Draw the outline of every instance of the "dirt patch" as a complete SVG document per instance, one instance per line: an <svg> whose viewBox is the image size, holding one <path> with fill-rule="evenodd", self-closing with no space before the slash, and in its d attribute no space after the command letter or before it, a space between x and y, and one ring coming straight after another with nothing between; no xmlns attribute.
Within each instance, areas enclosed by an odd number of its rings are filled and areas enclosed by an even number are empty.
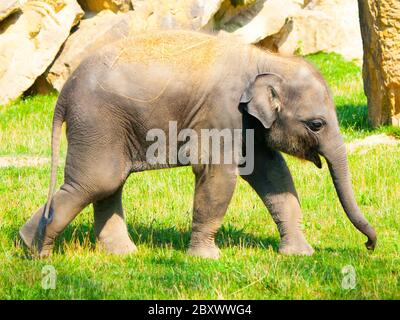
<svg viewBox="0 0 400 320"><path fill-rule="evenodd" d="M385 134L377 134L379 135L374 135L366 137L367 138L355 140L350 143L347 144L347 148L348 152L354 152L359 150L362 148L362 152L365 152L365 149L373 147L377 145L391 145L391 146L400 144L400 140L396 139L395 137L389 136Z"/></svg>
<svg viewBox="0 0 400 320"><path fill-rule="evenodd" d="M366 138L362 139L355 140L347 144L347 149L349 153L354 152L358 152L365 153L368 149L377 145L390 145L388 146L400 145L400 140L382 133L377 135L373 135ZM0 156L0 168L9 167L24 167L37 166L48 165L51 159L46 157L22 156Z"/></svg>
<svg viewBox="0 0 400 320"><path fill-rule="evenodd" d="M14 157L12 156L0 156L0 168L7 167L15 167L38 166L47 164L50 162L50 158L41 157L23 156Z"/></svg>

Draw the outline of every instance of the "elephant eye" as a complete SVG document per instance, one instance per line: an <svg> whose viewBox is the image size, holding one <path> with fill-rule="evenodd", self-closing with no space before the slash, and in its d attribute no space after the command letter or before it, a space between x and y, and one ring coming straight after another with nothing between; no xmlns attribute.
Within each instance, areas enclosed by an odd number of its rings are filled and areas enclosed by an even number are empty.
<svg viewBox="0 0 400 320"><path fill-rule="evenodd" d="M322 120L318 119L314 120L311 120L306 122L307 127L314 132L317 132L321 130L325 124L326 123Z"/></svg>

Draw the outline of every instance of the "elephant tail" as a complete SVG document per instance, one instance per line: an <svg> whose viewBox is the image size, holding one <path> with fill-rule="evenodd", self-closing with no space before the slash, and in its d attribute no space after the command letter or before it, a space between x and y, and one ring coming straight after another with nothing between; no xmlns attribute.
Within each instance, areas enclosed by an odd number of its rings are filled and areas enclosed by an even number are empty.
<svg viewBox="0 0 400 320"><path fill-rule="evenodd" d="M57 102L54 113L53 120L52 130L51 145L52 152L51 159L51 172L49 190L44 212L44 217L47 221L49 218L49 213L54 192L56 186L57 170L59 159L60 138L61 138L62 125L64 121L65 109L61 103Z"/></svg>

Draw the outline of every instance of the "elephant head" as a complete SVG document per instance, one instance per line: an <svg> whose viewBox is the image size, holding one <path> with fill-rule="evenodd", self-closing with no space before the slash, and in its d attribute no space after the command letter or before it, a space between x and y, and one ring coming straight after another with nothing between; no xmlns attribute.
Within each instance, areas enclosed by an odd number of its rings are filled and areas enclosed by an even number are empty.
<svg viewBox="0 0 400 320"><path fill-rule="evenodd" d="M369 238L366 244L367 248L373 250L377 240L375 231L362 214L356 202L351 183L345 145L340 132L333 100L324 79L310 64L302 60L296 62L292 68L286 68L281 73L277 67L273 72L259 74L249 84L243 93L241 99L245 110L260 121L265 128L265 137L267 145L272 148L303 159L313 162L318 168L322 167L320 155L326 159L335 188L345 213L355 227Z"/></svg>

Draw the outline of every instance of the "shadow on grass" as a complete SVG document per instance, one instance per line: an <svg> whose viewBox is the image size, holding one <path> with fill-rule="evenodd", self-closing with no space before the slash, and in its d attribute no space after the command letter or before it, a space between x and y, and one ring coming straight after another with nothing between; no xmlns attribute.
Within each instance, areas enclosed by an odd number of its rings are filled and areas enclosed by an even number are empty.
<svg viewBox="0 0 400 320"><path fill-rule="evenodd" d="M167 228L161 227L153 227L142 224L136 225L128 225L129 234L136 245L145 244L151 248L163 247L172 248L179 251L186 251L189 245L191 231L181 231L174 227ZM251 234L228 224L221 227L216 237L216 242L219 248L232 248L236 247L243 248L257 248L266 249L270 247L276 252L278 252L279 242L279 237L268 236L262 237ZM69 245L77 245L89 251L95 250L96 245L96 241L92 225L83 223L76 226L68 226L64 232L56 239L55 245L53 251L60 254L64 254ZM329 247L317 245L314 248L316 254L338 255L344 257L359 258L371 253L360 243L358 247L354 247L349 243L343 247ZM18 256L23 259L32 259L32 255L20 241L16 241L18 238L18 228L8 232L10 238L10 242L19 243L18 246L22 246L24 253Z"/></svg>
<svg viewBox="0 0 400 320"><path fill-rule="evenodd" d="M339 247L323 246L318 245L313 247L314 249L316 254L323 254L327 256L331 255L332 257L339 256L342 258L346 257L349 258L359 258L365 256L365 254L368 254L372 252L368 251L362 243L360 243L359 247L351 247L352 242L346 242L343 238L343 247Z"/></svg>
<svg viewBox="0 0 400 320"><path fill-rule="evenodd" d="M168 228L154 228L144 225L136 225L130 227L130 234L134 242L139 244L142 243L148 244L154 246L171 246L177 250L185 251L189 244L191 231L182 231L178 230L174 227ZM255 247L266 248L272 246L274 250L278 251L279 239L274 237L261 237L255 236L246 232L242 229L238 229L230 225L223 225L218 232L216 236L216 243L221 248L233 247L237 246L257 248Z"/></svg>
<svg viewBox="0 0 400 320"><path fill-rule="evenodd" d="M341 128L347 129L351 129L357 131L373 131L373 129L369 122L368 117L368 110L367 105L355 105L343 104L341 105L337 105L337 109L338 120Z"/></svg>
<svg viewBox="0 0 400 320"><path fill-rule="evenodd" d="M171 247L179 251L186 251L189 245L191 232L190 230L182 231L174 227L153 227L142 224L133 225L129 223L128 228L130 236L136 245L145 244L152 248L162 247ZM257 248L266 249L270 247L277 253L280 241L278 236L266 236L260 237L244 231L243 229L239 229L227 223L221 227L216 236L216 242L219 248L230 248L234 247L249 248ZM55 251L63 253L65 249L63 244L76 243L94 250L96 243L92 225L81 224L77 226L69 226L61 236L56 240ZM361 241L358 247L351 247L351 243L342 247L329 247L317 245L314 247L316 254L337 254L341 256L360 257L371 252L366 249Z"/></svg>
<svg viewBox="0 0 400 320"><path fill-rule="evenodd" d="M181 231L174 227L167 228L161 227L151 227L147 225L139 224L137 225L128 225L129 233L135 244L145 244L151 247L171 247L180 251L186 251L189 244L191 231ZM271 247L277 252L279 244L279 237L258 237L246 232L242 229L238 229L230 225L223 225L217 234L216 239L217 245L221 248L235 247L238 246L246 248L266 248ZM93 250L96 245L95 237L92 225L84 224L80 224L76 226L68 226L64 232L55 241L54 252L65 253L65 244L75 244ZM18 228L9 233L11 242L18 238Z"/></svg>
<svg viewBox="0 0 400 320"><path fill-rule="evenodd" d="M373 128L370 123L368 117L368 109L367 105L363 104L359 105L349 104L337 104L337 110L338 120L341 128L347 131L347 133L356 132L365 134L380 133L384 133L395 137L400 139L400 128L388 125L384 125L376 128Z"/></svg>

